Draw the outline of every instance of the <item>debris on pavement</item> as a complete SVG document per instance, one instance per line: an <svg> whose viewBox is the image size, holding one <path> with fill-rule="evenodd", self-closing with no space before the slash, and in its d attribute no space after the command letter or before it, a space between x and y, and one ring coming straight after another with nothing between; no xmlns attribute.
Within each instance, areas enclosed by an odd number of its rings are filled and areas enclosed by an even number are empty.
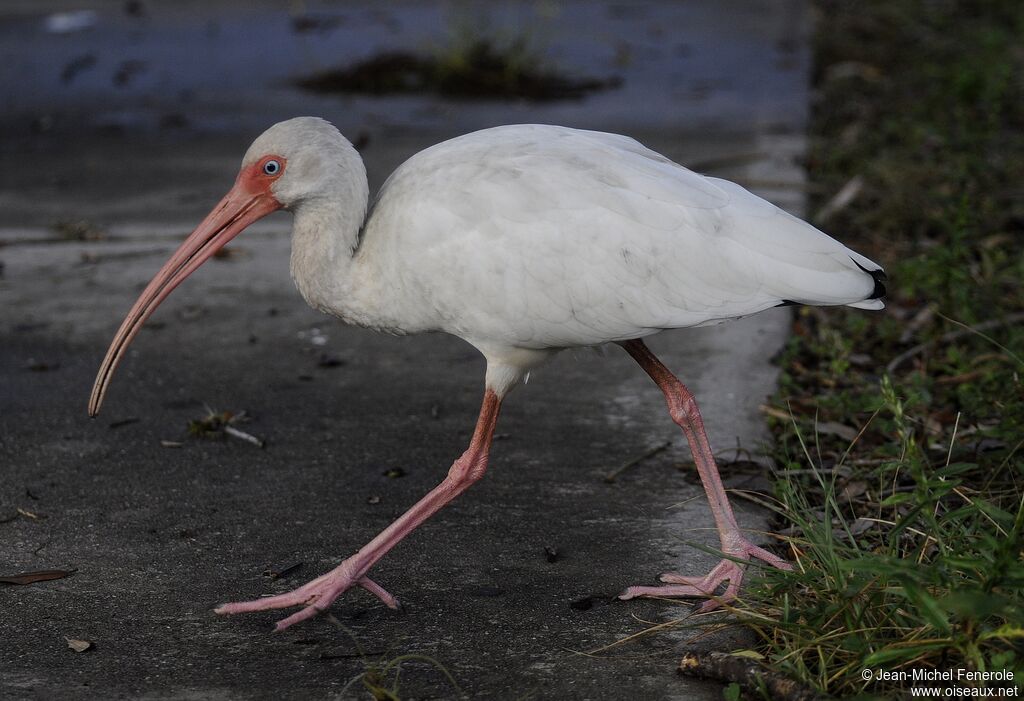
<svg viewBox="0 0 1024 701"><path fill-rule="evenodd" d="M24 517L28 518L32 520L40 520L48 517L44 514L37 513L21 508L17 508L16 510L18 514Z"/></svg>
<svg viewBox="0 0 1024 701"><path fill-rule="evenodd" d="M25 368L28 370L34 372L46 372L60 368L60 363L40 360L36 360L35 358L30 358L26 361Z"/></svg>
<svg viewBox="0 0 1024 701"><path fill-rule="evenodd" d="M266 568L263 572L263 576L267 577L273 580L284 578L292 574L304 565L304 561L297 561L284 565L272 565Z"/></svg>
<svg viewBox="0 0 1024 701"><path fill-rule="evenodd" d="M671 441L666 441L646 451L642 454L629 460L605 476L603 480L606 483L611 484L615 482L617 477L626 470L659 453L671 446Z"/></svg>
<svg viewBox="0 0 1024 701"><path fill-rule="evenodd" d="M223 428L224 433L230 436L250 443L262 449L265 447L265 441L253 435L235 428L230 425L225 425Z"/></svg>
<svg viewBox="0 0 1024 701"><path fill-rule="evenodd" d="M54 223L52 228L58 236L62 239L70 241L100 241L107 238L106 232L102 228L95 224L84 219L62 219Z"/></svg>
<svg viewBox="0 0 1024 701"><path fill-rule="evenodd" d="M678 669L679 673L684 675L736 684L751 691L764 689L770 698L788 701L811 701L828 698L813 689L804 686L768 669L761 664L758 659L752 656L711 651L699 653L693 652L685 654L682 658Z"/></svg>
<svg viewBox="0 0 1024 701"><path fill-rule="evenodd" d="M318 347L324 347L328 342L328 336L318 327L311 327L310 329L299 331L297 335L300 340L307 341L313 346Z"/></svg>
<svg viewBox="0 0 1024 701"><path fill-rule="evenodd" d="M199 419L190 420L188 428L190 435L211 439L218 439L228 436L253 444L262 449L266 445L264 440L237 428L234 424L248 420L246 412L242 411L235 413L229 411L217 412L207 407L207 415Z"/></svg>
<svg viewBox="0 0 1024 701"><path fill-rule="evenodd" d="M332 368L342 366L346 364L346 361L332 354L326 353L322 353L319 358L317 365L320 367L327 368Z"/></svg>
<svg viewBox="0 0 1024 701"><path fill-rule="evenodd" d="M86 652L94 647L93 643L87 640L65 637L69 648L78 653Z"/></svg>
<svg viewBox="0 0 1024 701"><path fill-rule="evenodd" d="M27 572L10 575L0 575L0 583L5 584L22 586L44 581L48 581L65 578L75 573L78 570L72 569L70 570L47 570Z"/></svg>

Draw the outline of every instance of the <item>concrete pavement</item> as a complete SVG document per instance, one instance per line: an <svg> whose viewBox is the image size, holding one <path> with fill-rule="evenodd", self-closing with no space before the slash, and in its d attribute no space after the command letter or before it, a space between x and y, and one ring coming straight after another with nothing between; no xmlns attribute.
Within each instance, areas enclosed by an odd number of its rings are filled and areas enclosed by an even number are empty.
<svg viewBox="0 0 1024 701"><path fill-rule="evenodd" d="M565 353L513 393L503 410L489 473L482 482L395 549L375 569L376 578L404 602L404 613L391 612L361 591L350 592L331 609L341 628L322 618L277 635L269 634L274 614L220 620L210 612L217 602L290 589L341 561L436 484L469 440L482 389L483 363L471 346L442 335L394 338L344 326L305 307L287 277L288 217L276 216L231 244L232 256L210 262L169 299L136 341L114 382L101 418L90 422L84 409L92 379L111 335L141 286L232 180L242 153L259 128L219 129L215 123L223 104L195 105L195 126L181 133L65 122L40 136L12 120L0 145L11 168L0 177L0 262L0 573L76 567L71 578L0 590L0 696L7 698L288 699L335 698L355 676L403 654L436 659L470 698L719 698L718 686L676 677L674 667L688 634L656 634L595 654L586 654L689 610L689 605L650 601L610 603L616 591L670 569L702 573L715 561L682 541L718 544L702 490L679 474L689 452L650 382L621 351ZM678 119L622 110L612 97L606 113L584 104L532 108L516 105L514 121L551 121L627 132L675 159L747 183L791 209L799 209L806 66L801 47L806 26L798 5L742 11L728 4L705 24L637 40L668 52L691 37L702 66L714 62L715 32L738 45L761 47L728 70L762 73L787 91L769 96L745 93L767 119L687 120L683 95ZM715 449L758 449L766 434L756 407L772 389L776 371L769 361L785 340L787 312L775 310L728 326L662 334L650 346L697 392ZM420 123L414 104L393 122L372 119L373 104L358 98L334 115L323 102L270 90L265 119L316 110L349 131L367 129L371 139L364 153L373 187L402 160L430 143L501 118L493 105L465 105ZM265 450L236 440L206 441L188 435L187 422L206 413L204 406L249 414L243 429L268 441ZM450 698L456 691L437 667L418 658L402 665L402 698ZM623 35L640 19L602 6L591 31ZM68 240L51 227L56 220L91 222L100 240ZM666 440L673 445L605 483L603 475ZM638 4L645 26L661 23L670 4ZM763 515L737 501L742 525L763 529ZM640 65L637 82L656 92L662 84ZM64 637L91 640L94 650L72 653ZM724 115L745 96L737 90L714 108ZM296 563L302 565L277 581L262 573ZM556 22L552 42L556 51L570 31ZM345 697L367 696L357 682Z"/></svg>

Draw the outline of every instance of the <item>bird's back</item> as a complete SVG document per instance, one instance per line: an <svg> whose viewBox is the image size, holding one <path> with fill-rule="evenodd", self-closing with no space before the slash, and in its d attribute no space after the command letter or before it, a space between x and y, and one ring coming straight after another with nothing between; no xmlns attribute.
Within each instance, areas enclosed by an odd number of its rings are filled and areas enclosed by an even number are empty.
<svg viewBox="0 0 1024 701"><path fill-rule="evenodd" d="M470 340L521 348L554 348L596 344L643 336L663 329L712 324L757 312L787 302L878 308L880 266L733 183L696 174L625 136L543 125L516 125L475 132L428 148L403 164L382 187L366 225L359 255L373 257L378 286L386 279L388 288L373 290L404 329L443 330Z"/></svg>

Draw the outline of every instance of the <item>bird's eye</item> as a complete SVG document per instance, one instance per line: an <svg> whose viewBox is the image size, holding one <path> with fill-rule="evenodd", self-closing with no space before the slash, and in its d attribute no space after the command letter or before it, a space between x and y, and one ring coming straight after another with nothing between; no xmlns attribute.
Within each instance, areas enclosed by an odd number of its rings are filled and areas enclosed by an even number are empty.
<svg viewBox="0 0 1024 701"><path fill-rule="evenodd" d="M280 163L276 160L268 160L263 166L263 172L265 175L272 176L276 175L280 172L281 168Z"/></svg>

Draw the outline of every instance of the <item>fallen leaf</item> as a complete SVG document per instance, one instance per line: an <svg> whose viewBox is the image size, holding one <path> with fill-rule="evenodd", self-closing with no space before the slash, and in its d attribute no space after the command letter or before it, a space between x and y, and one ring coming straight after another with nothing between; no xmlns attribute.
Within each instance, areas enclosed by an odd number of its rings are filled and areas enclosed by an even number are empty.
<svg viewBox="0 0 1024 701"><path fill-rule="evenodd" d="M71 570L47 570L21 573L13 575L0 576L0 583L15 585L26 585L44 581L59 579L67 577L77 571L73 569Z"/></svg>
<svg viewBox="0 0 1024 701"><path fill-rule="evenodd" d="M81 653L93 648L93 643L90 641L65 637L69 648L73 650L77 653Z"/></svg>
<svg viewBox="0 0 1024 701"><path fill-rule="evenodd" d="M840 491L839 496L840 501L847 502L853 501L867 492L869 486L867 482L863 480L853 480L843 485Z"/></svg>
<svg viewBox="0 0 1024 701"><path fill-rule="evenodd" d="M858 431L850 426L837 422L818 422L817 427L818 433L835 435L841 439L848 441L852 441L857 437Z"/></svg>
<svg viewBox="0 0 1024 701"><path fill-rule="evenodd" d="M878 526L876 522L867 518L857 518L849 527L850 534L854 536L859 536Z"/></svg>
<svg viewBox="0 0 1024 701"><path fill-rule="evenodd" d="M759 410L763 413L774 418L787 421L793 420L792 415L788 412L782 410L768 405L759 405Z"/></svg>

